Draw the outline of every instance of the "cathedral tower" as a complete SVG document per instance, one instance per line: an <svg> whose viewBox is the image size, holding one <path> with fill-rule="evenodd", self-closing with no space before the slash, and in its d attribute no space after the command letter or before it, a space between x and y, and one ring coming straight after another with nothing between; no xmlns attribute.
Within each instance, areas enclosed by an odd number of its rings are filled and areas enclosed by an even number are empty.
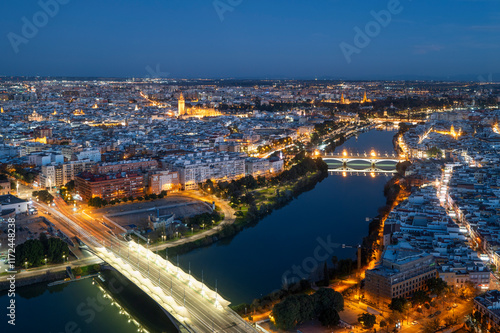
<svg viewBox="0 0 500 333"><path fill-rule="evenodd" d="M181 92L178 102L178 115L181 116L185 114L185 100L183 95Z"/></svg>

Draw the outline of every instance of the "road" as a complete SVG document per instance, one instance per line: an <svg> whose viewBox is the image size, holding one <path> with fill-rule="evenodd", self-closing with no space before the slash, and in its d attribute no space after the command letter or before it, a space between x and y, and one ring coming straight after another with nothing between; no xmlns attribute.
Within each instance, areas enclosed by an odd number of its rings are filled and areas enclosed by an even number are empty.
<svg viewBox="0 0 500 333"><path fill-rule="evenodd" d="M55 198L56 207L49 207L43 204L37 204L55 216L93 250L97 255L116 268L128 278L132 273L136 279L136 284L154 299L162 295L161 299L169 299L171 304L161 305L182 323L189 327L195 332L257 332L254 329L228 308L228 302L217 296L206 298L186 280L187 275L178 268L174 271L170 262L170 273L165 270L166 260L154 260L150 259L157 256L151 251L145 249L141 252L130 251L130 245L135 243L123 241L114 236L112 231L99 223L88 214L75 213L61 198ZM208 287L204 286L206 293L216 295ZM191 284L202 286L193 277Z"/></svg>
<svg viewBox="0 0 500 333"><path fill-rule="evenodd" d="M464 302L459 304L457 308L447 311L445 308L439 307L442 313L438 318L443 322L446 317L450 317L454 315L457 318L459 326L465 322L465 315L471 313L472 307L472 302ZM423 319L419 319L417 325L410 325L412 324L407 325L405 320L402 327L401 332L408 333L412 333L421 332L423 328L423 324L427 321L431 320L426 315ZM432 310L437 312L437 309ZM410 323L411 321L414 319L410 319Z"/></svg>
<svg viewBox="0 0 500 333"><path fill-rule="evenodd" d="M48 272L53 273L58 272L65 271L67 266L74 267L86 266L88 265L99 264L103 262L103 260L95 256L91 257L77 260L71 261L67 263L58 265L50 265L41 267L34 269L25 270L19 271L16 275L16 279L22 279L39 276L43 275ZM6 281L8 276L9 275L0 276L0 282Z"/></svg>
<svg viewBox="0 0 500 333"><path fill-rule="evenodd" d="M224 221L218 226L195 235L180 239L175 241L157 245L151 247L151 249L155 251L178 246L183 244L188 243L216 234L225 225L229 225L235 222L236 217L234 209L226 202L212 195L208 201L207 196L200 193L196 191L186 191L182 194L184 196L206 202L210 204L214 202L217 207L219 207L224 215Z"/></svg>

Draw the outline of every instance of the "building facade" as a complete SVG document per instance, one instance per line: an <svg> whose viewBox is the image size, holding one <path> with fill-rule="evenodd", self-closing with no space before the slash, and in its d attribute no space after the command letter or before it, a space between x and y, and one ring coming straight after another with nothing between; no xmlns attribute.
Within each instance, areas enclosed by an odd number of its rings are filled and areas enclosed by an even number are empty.
<svg viewBox="0 0 500 333"><path fill-rule="evenodd" d="M63 163L64 161L64 157L62 154L58 153L37 153L35 154L29 155L28 158L29 164L39 166L43 166L47 165L51 163Z"/></svg>
<svg viewBox="0 0 500 333"><path fill-rule="evenodd" d="M11 189L11 185L10 180L2 175L0 175L0 195L6 195L10 193Z"/></svg>
<svg viewBox="0 0 500 333"><path fill-rule="evenodd" d="M76 190L85 201L95 197L99 197L108 201L115 199L121 199L127 197L138 197L144 195L143 175L138 173L113 173L101 175L89 173L88 172L77 175L75 179Z"/></svg>
<svg viewBox="0 0 500 333"><path fill-rule="evenodd" d="M146 159L140 159L136 160L130 160L114 162L102 162L95 165L91 167L91 172L97 174L114 173L134 171L145 171L154 169L158 167L158 163L156 160Z"/></svg>
<svg viewBox="0 0 500 333"><path fill-rule="evenodd" d="M254 177L261 176L265 175L270 172L270 164L269 160L251 157L246 159L245 164L245 171L247 175L251 175Z"/></svg>
<svg viewBox="0 0 500 333"><path fill-rule="evenodd" d="M0 213L2 214L9 211L14 211L12 212L16 214L27 213L28 211L28 202L25 200L19 198L10 194L6 194L8 195L1 195L0 198Z"/></svg>
<svg viewBox="0 0 500 333"><path fill-rule="evenodd" d="M158 171L153 173L149 175L148 180L148 187L147 194L155 194L159 195L163 191L174 191L180 189L179 173L174 171Z"/></svg>
<svg viewBox="0 0 500 333"><path fill-rule="evenodd" d="M84 150L78 152L74 154L72 159L75 160L89 160L96 163L101 162L101 153L99 149L82 149Z"/></svg>
<svg viewBox="0 0 500 333"><path fill-rule="evenodd" d="M487 324L487 326L490 330L495 329L497 330L500 329L500 291L496 290L490 290L486 292L486 293L474 298L474 302L473 307L474 311L480 312L482 317Z"/></svg>
<svg viewBox="0 0 500 333"><path fill-rule="evenodd" d="M437 276L437 272L432 255L418 250L396 246L388 246L383 255L382 263L378 265L373 269L366 271L365 284L365 296L370 300L378 304L389 304L393 298L402 297L409 297L416 291L426 289L426 281Z"/></svg>
<svg viewBox="0 0 500 333"><path fill-rule="evenodd" d="M67 163L57 164L54 163L49 165L42 166L38 181L38 186L43 188L50 187L58 187L62 186L75 179L76 175L83 172L88 172L92 164L88 161L72 161Z"/></svg>
<svg viewBox="0 0 500 333"><path fill-rule="evenodd" d="M209 179L216 181L237 179L245 176L245 159L244 155L233 153L197 153L195 154L188 154L181 157L170 157L165 159L163 163L168 169L179 173L179 181L182 188L187 190L198 188L198 184L204 182Z"/></svg>

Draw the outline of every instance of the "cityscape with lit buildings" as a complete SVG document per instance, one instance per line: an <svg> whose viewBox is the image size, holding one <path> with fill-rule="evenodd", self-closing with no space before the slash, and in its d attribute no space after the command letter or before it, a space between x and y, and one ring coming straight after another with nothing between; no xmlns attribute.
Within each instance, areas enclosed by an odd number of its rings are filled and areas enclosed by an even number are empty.
<svg viewBox="0 0 500 333"><path fill-rule="evenodd" d="M325 83L308 81L274 82L263 81L227 86L219 82L196 82L196 88L183 86L187 81L129 80L97 82L32 80L4 81L0 119L3 124L1 158L6 181L2 217L36 213L42 208L32 203L29 192L26 200L10 195L20 193L19 185L38 191L47 190L55 195L69 186L75 191L69 195L76 211L88 204L130 202L176 193L181 194L203 189L206 183L232 182L249 177L256 179L272 179L289 168L293 157L303 149L313 156L328 156L331 142L357 134L361 130L391 126L400 129L393 139L399 158L411 162L404 172L404 181L408 194L395 204L384 220L379 245L366 272L362 298L379 308L387 308L397 297L410 298L417 292L426 292L428 279L440 278L459 295L471 287L479 293L496 287L495 269L500 263L500 229L498 225L498 169L500 136L498 132L498 86L468 83L426 85L426 92L421 92L420 83L400 83L389 82ZM184 226L172 212L150 214L145 226L124 225L125 234L134 233L140 235L149 228L162 237L176 237ZM410 97L419 99L425 106L418 109L408 107L400 103ZM24 203L9 214L9 203ZM365 158L377 158L378 153L372 150ZM351 152L343 150L341 156L349 160ZM320 134L319 129L328 124L329 131ZM437 100L446 102L435 106Z"/></svg>
<svg viewBox="0 0 500 333"><path fill-rule="evenodd" d="M1 2L0 47L0 319L0 332L131 333L374 333L378 332L427 333L500 333L500 65L498 61L499 1L445 0L435 2L395 0L323 1L202 0L180 1L109 1L27 0Z"/></svg>

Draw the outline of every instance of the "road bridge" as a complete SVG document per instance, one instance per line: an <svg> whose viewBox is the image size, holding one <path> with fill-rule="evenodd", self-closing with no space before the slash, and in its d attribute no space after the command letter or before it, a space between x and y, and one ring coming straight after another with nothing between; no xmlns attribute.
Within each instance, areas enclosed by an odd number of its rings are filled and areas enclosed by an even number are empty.
<svg viewBox="0 0 500 333"><path fill-rule="evenodd" d="M332 174L336 174L341 173L345 176L348 174L393 174L397 172L397 170L395 169L390 169L370 168L358 169L346 167L342 167L336 168L329 167L328 172Z"/></svg>
<svg viewBox="0 0 500 333"><path fill-rule="evenodd" d="M79 214L72 211L72 207L67 206L60 198L56 199L57 208L39 204L46 210L57 216L71 229L77 234L80 240L87 245L90 250L126 277L152 298L166 311L177 320L182 327L191 332L232 332L237 333L250 332L254 333L258 331L229 308L229 302L221 297L216 289L212 290L204 282L196 280L189 272L187 273L166 259L159 256L143 246L132 241L125 241L118 238L111 233L96 220L87 214Z"/></svg>
<svg viewBox="0 0 500 333"><path fill-rule="evenodd" d="M405 159L399 156L386 154L387 155L382 155L372 151L368 155L367 153L359 154L352 154L345 151L341 154L330 154L322 155L321 157L326 163L331 162L339 162L346 166L350 162L357 161L364 162L368 162L373 168L377 164L383 162L392 162L395 164L405 161Z"/></svg>

